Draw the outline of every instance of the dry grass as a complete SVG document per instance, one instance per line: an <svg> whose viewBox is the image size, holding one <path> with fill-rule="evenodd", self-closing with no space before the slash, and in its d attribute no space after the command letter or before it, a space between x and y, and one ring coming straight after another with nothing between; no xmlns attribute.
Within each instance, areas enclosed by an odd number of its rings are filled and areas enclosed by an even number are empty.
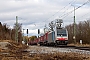
<svg viewBox="0 0 90 60"><path fill-rule="evenodd" d="M34 53L30 54L29 52L22 51L27 48L28 48L26 45L18 44L12 41L7 41L11 44L7 45L8 49L4 50L6 49L1 49L0 47L0 60L90 60L90 57L88 56L83 55L75 53L62 53L58 52L54 53L48 53L38 54ZM9 53L7 54L4 53ZM2 54L3 53L5 54Z"/></svg>
<svg viewBox="0 0 90 60"><path fill-rule="evenodd" d="M74 53L67 53L69 54L63 53L65 54L61 53L55 53L53 54L37 54L25 55L21 57L15 56L14 55L10 56L5 56L1 59L4 60L90 60L90 57L88 57Z"/></svg>

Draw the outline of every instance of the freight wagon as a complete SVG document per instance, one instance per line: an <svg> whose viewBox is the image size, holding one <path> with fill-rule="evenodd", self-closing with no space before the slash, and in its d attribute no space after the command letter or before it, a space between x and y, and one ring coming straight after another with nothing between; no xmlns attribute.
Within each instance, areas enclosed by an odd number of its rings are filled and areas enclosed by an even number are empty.
<svg viewBox="0 0 90 60"><path fill-rule="evenodd" d="M63 28L56 28L56 30L54 31L47 32L38 38L34 40L29 42L29 44L33 45L34 44L47 45L67 45L68 43L68 34L67 29Z"/></svg>

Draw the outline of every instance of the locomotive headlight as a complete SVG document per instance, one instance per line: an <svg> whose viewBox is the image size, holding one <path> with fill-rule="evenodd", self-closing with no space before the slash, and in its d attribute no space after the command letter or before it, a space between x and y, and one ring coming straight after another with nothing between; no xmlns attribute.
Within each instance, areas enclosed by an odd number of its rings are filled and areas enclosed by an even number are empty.
<svg viewBox="0 0 90 60"><path fill-rule="evenodd" d="M59 40L59 38L56 38L56 40Z"/></svg>

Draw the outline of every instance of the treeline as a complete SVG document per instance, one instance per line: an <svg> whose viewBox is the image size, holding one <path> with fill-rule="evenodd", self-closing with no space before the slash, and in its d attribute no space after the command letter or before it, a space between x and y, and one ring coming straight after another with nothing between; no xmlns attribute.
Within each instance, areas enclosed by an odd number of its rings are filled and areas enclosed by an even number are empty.
<svg viewBox="0 0 90 60"><path fill-rule="evenodd" d="M90 20L86 20L88 21L78 22L80 23L76 24L76 41L78 44L80 40L82 40L84 44L90 44ZM14 40L15 42L15 37L16 29L15 31L16 27L16 25L15 23L13 29L12 29L6 24L2 24L0 21L0 40ZM74 30L74 25L72 24L68 25L66 27L68 31L69 37L69 43L74 43L74 38L73 40L74 32L73 34ZM22 33L21 29L22 27L20 23L18 23L18 42L21 42L23 40ZM34 37L30 37L30 40L34 40L32 39L36 38L35 35ZM27 39L26 37L26 39L24 38L26 41Z"/></svg>
<svg viewBox="0 0 90 60"><path fill-rule="evenodd" d="M0 21L0 40L14 40L15 41L15 32L17 31L15 30L15 25L13 29L10 28L9 25L8 25L4 23L3 25ZM21 32L21 28L18 30L18 42L21 42L22 39L22 32ZM21 26L20 26L21 27Z"/></svg>
<svg viewBox="0 0 90 60"><path fill-rule="evenodd" d="M76 24L76 41L78 44L80 40L82 40L84 44L90 44L90 20L86 20L88 21L78 22L80 23ZM73 40L74 33L73 35L74 29L73 27L75 26L72 24L71 24L67 26L66 27L68 31L69 37L69 43L74 43L74 38Z"/></svg>

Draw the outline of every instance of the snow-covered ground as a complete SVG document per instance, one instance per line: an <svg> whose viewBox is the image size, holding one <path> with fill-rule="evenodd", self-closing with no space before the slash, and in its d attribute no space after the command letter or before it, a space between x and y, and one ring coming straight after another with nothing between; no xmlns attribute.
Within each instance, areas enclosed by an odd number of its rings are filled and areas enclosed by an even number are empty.
<svg viewBox="0 0 90 60"><path fill-rule="evenodd" d="M90 55L90 51L81 50L69 48L59 48L51 47L39 46L29 46L29 49L26 50L29 51L31 53L39 53L37 54L42 53L53 53L58 52L71 53L69 52L73 53L77 53L81 54Z"/></svg>

